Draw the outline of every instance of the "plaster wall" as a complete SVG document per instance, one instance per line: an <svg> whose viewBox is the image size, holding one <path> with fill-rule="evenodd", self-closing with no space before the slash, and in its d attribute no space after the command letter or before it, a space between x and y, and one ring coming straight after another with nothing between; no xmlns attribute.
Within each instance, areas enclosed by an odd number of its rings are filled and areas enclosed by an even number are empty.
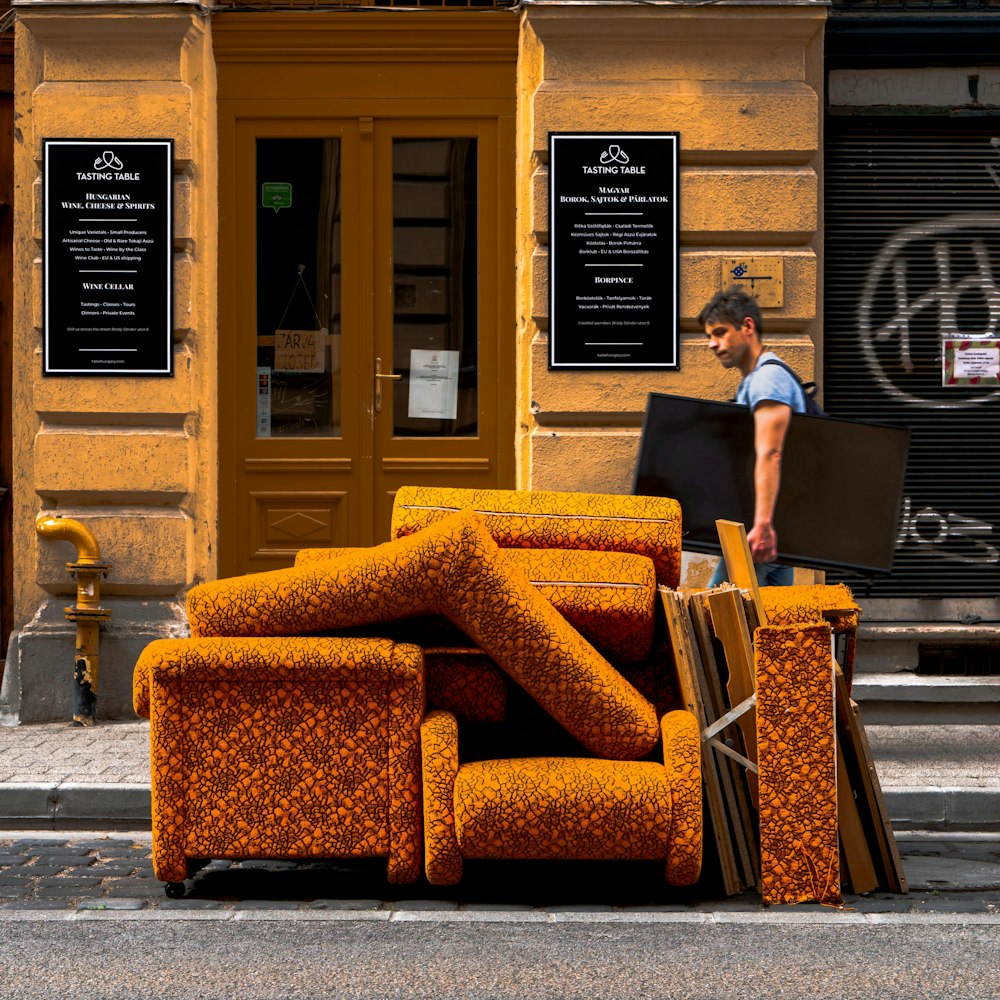
<svg viewBox="0 0 1000 1000"><path fill-rule="evenodd" d="M14 563L17 568L14 598L16 638L7 666L0 712L17 712L20 695L51 682L30 674L49 670L48 659L62 654L61 672L70 678L72 641L61 654L34 655L32 649L60 632L59 613L76 586L64 567L76 554L70 543L39 541L33 525L39 511L56 511L79 520L91 529L112 572L102 586L102 603L112 611L111 623L102 628L101 675L131 674L137 645L177 630L177 607L184 589L213 575L217 516L216 343L217 202L214 68L209 20L185 7L151 4L117 6L24 4L18 7L15 67L15 250L13 368ZM42 377L42 141L46 138L105 138L174 138L174 378L115 377ZM101 711L101 690L127 689L118 676L97 692Z"/></svg>
<svg viewBox="0 0 1000 1000"><path fill-rule="evenodd" d="M820 315L822 37L826 8L809 0L768 4L725 2L708 6L543 2L530 3L523 12L518 84L518 138L519 398L518 483L530 488L629 492L648 391L661 391L724 400L733 396L739 374L723 370L709 353L694 317L720 285L722 258L740 254L778 255L784 266L784 305L764 311L765 341L807 377L818 375ZM681 366L678 372L579 372L548 369L548 135L550 131L630 131L680 131L680 274ZM688 582L707 580L708 560L688 559Z"/></svg>

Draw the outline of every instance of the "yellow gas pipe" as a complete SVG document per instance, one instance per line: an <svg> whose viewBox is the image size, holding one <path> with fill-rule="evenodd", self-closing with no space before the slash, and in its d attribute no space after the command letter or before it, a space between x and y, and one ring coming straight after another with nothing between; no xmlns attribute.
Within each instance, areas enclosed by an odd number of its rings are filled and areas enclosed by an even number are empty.
<svg viewBox="0 0 1000 1000"><path fill-rule="evenodd" d="M79 521L56 514L52 515L40 514L35 523L36 531L42 538L70 541L77 548L77 561L66 563L67 569L77 582L77 604L64 609L66 619L76 624L76 648L74 660L74 726L93 726L96 721L96 702L99 656L99 624L110 619L110 611L100 607L100 579L108 575L111 568L110 564L101 562L100 549L91 531Z"/></svg>

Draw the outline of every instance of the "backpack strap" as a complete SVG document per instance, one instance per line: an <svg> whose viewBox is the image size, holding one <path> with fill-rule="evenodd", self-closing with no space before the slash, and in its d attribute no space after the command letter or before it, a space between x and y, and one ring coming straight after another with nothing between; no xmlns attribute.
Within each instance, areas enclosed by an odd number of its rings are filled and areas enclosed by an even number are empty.
<svg viewBox="0 0 1000 1000"><path fill-rule="evenodd" d="M802 392L805 412L810 412L819 409L814 397L818 387L814 381L803 382L792 368L785 362L777 358L769 358L759 363L758 369L767 365L776 365L785 370L795 381Z"/></svg>

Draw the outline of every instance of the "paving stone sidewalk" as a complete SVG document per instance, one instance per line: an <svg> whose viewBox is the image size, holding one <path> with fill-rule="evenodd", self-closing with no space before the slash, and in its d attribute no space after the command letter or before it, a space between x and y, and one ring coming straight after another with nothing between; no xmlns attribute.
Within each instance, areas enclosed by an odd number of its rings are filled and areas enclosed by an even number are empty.
<svg viewBox="0 0 1000 1000"><path fill-rule="evenodd" d="M53 723L0 727L0 783L57 785L61 783L138 785L149 785L149 756L148 723L145 719L123 722L106 722L94 727L73 727L64 723Z"/></svg>
<svg viewBox="0 0 1000 1000"><path fill-rule="evenodd" d="M687 891L670 890L663 882L661 863L565 863L554 865L469 863L462 885L438 890L423 883L403 888L386 884L384 861L294 863L277 861L212 862L187 883L189 891L184 899L168 899L152 870L149 833L82 833L74 837L8 831L0 834L0 912L15 910L282 910L492 910L561 913L688 911L701 912L762 911L759 895L749 892L727 900L703 885ZM847 912L899 914L961 913L1000 916L1000 841L981 838L942 841L920 838L900 843L912 889L909 895L878 893L844 898Z"/></svg>

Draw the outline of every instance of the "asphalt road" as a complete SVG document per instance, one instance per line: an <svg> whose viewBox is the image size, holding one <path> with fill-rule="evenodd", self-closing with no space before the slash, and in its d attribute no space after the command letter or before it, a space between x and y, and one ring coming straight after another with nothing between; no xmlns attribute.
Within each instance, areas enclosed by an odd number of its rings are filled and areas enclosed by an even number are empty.
<svg viewBox="0 0 1000 1000"><path fill-rule="evenodd" d="M643 998L809 1000L863 1000L973 1000L1000 997L1000 924L996 917L963 914L873 915L846 912L617 915L547 914L531 920L525 914L399 914L365 918L344 914L324 915L144 912L90 915L21 913L0 922L0 998L22 1000L65 998L273 998L363 1000L474 998L478 1000L587 1000Z"/></svg>

